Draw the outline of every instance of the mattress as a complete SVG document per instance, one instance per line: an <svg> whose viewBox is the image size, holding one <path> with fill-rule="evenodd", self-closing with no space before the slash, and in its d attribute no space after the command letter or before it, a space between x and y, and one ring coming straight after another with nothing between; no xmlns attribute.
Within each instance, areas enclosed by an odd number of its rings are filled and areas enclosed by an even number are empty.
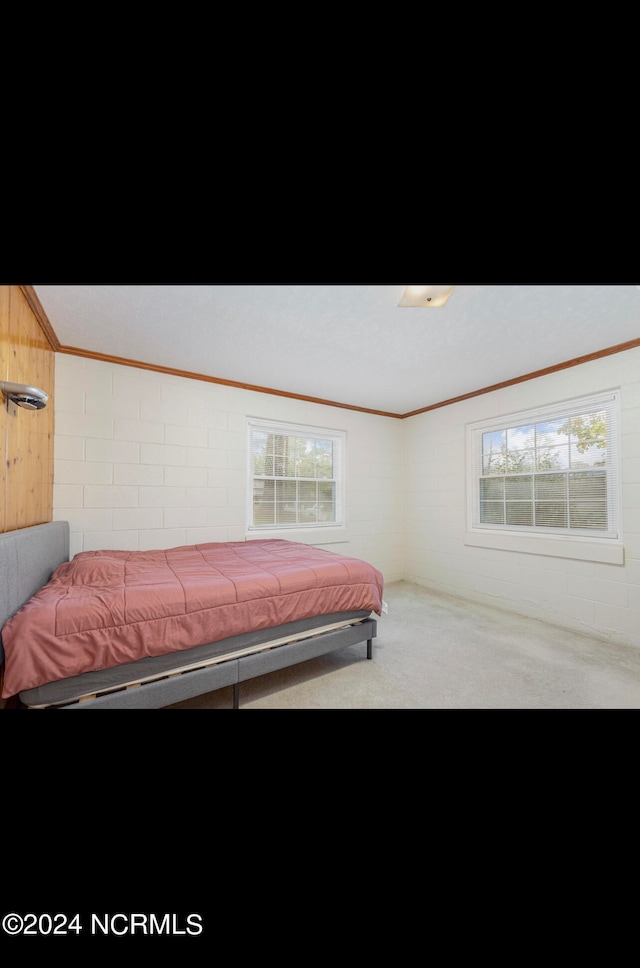
<svg viewBox="0 0 640 968"><path fill-rule="evenodd" d="M3 698L55 683L157 657L172 655L203 646L214 649L217 643L320 617L382 613L383 575L368 562L301 543L275 539L243 542L208 543L147 552L106 551L82 552L56 569L48 582L3 625L2 634L6 660Z"/></svg>

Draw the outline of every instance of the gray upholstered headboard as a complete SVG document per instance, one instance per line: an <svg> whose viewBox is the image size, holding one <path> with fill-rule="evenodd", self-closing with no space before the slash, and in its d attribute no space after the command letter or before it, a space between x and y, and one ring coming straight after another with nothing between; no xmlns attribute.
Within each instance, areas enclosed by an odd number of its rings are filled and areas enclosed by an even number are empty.
<svg viewBox="0 0 640 968"><path fill-rule="evenodd" d="M1 637L2 625L40 588L49 580L54 570L62 563L69 560L69 524L66 520L48 523L0 534L0 662L4 659Z"/></svg>

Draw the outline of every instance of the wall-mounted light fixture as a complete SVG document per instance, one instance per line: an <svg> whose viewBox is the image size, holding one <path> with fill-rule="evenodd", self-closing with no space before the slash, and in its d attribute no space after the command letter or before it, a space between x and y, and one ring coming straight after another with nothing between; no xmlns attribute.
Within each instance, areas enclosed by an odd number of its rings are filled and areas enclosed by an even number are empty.
<svg viewBox="0 0 640 968"><path fill-rule="evenodd" d="M48 401L48 396L44 391L39 388L27 385L0 381L0 389L6 398L7 398L17 405L26 409L37 410L44 408Z"/></svg>
<svg viewBox="0 0 640 968"><path fill-rule="evenodd" d="M434 308L444 306L456 286L407 286L401 300L398 304L399 307L429 307Z"/></svg>

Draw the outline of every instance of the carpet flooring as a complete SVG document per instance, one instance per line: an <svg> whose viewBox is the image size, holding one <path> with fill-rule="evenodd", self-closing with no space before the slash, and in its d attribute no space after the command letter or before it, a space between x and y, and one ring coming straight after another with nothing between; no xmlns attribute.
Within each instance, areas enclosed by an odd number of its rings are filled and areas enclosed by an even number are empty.
<svg viewBox="0 0 640 968"><path fill-rule="evenodd" d="M378 633L373 644L373 660L366 660L366 644L355 645L240 684L240 709L546 709L640 709L640 651L504 611L442 594L403 580L386 586L384 595L389 611L378 620ZM167 707L173 709L232 709L232 691L229 687Z"/></svg>

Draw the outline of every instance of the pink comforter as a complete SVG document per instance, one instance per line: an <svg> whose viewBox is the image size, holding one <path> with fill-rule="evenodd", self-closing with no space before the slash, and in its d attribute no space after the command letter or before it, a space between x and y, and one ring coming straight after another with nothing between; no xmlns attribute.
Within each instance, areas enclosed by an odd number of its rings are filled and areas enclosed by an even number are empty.
<svg viewBox="0 0 640 968"><path fill-rule="evenodd" d="M362 608L381 615L383 575L367 562L297 542L269 539L241 542L202 544L148 552L107 551L83 552L57 568L48 584L38 591L1 629L5 655L5 675L2 699L52 681L216 641L245 632L268 628L317 615Z"/></svg>

